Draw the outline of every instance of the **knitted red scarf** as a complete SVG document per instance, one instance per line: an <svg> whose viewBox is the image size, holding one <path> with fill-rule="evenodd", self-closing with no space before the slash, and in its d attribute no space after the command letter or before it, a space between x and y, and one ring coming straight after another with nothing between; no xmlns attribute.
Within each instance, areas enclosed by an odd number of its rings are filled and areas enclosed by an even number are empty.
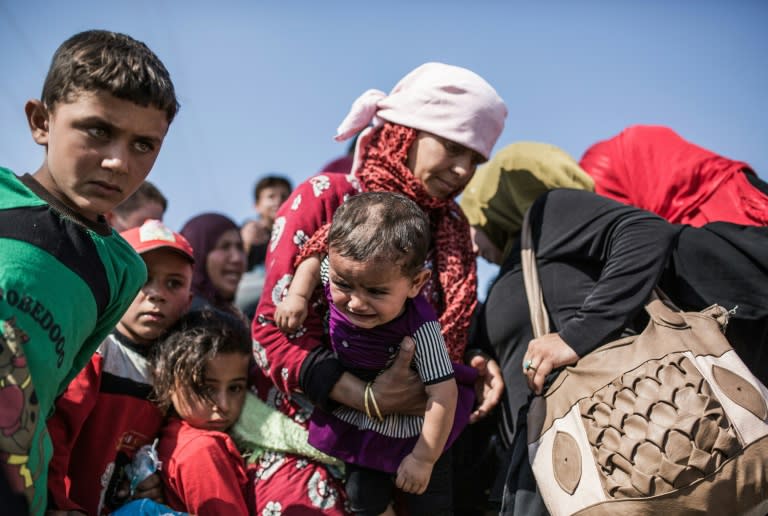
<svg viewBox="0 0 768 516"><path fill-rule="evenodd" d="M386 123L374 131L368 143L362 148L361 165L356 174L364 191L385 191L401 193L409 197L422 207L429 217L432 234L432 244L439 296L426 295L436 309L450 357L454 362L462 362L467 343L470 320L477 303L476 286L476 263L469 235L469 223L453 199L443 200L431 197L406 165L408 152L417 135L417 130L392 123ZM327 237L330 224L326 225L315 233L302 249L300 259L314 253L326 254L327 250Z"/></svg>

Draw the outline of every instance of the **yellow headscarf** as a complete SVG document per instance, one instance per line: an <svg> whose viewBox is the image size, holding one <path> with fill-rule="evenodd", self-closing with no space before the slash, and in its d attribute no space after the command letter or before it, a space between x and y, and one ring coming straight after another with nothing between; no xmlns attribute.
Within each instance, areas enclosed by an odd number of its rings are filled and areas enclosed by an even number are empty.
<svg viewBox="0 0 768 516"><path fill-rule="evenodd" d="M556 188L567 188L594 191L594 181L568 153L553 145L534 142L518 142L507 146L495 154L489 162L479 168L465 189L459 202L471 225L482 230L506 257L516 236L520 230L524 214L539 195Z"/></svg>

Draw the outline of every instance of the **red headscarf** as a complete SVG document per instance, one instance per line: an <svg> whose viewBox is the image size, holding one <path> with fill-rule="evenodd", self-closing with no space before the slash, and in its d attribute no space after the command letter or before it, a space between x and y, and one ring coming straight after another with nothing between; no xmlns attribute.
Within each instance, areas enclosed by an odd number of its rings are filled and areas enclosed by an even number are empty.
<svg viewBox="0 0 768 516"><path fill-rule="evenodd" d="M436 297L428 291L424 293L436 309L450 357L454 362L461 362L467 343L469 323L477 303L476 286L477 281L475 256L472 250L468 223L460 208L453 199L441 200L428 195L422 184L406 165L408 152L418 133L415 129L387 122L375 129L361 146L360 166L356 173L364 191L381 191L398 192L409 197L422 207L429 217L432 234L435 271L439 293ZM313 234L312 238L303 247L297 261L313 253L325 253L327 249L327 236L330 223Z"/></svg>
<svg viewBox="0 0 768 516"><path fill-rule="evenodd" d="M611 139L597 143L588 149L579 163L595 180L595 191L600 194L653 212L674 223L683 223L700 226L708 222L723 221L749 225L768 225L768 198L750 184L745 175L753 173L750 166L744 162L731 160L686 141L669 128L658 126L632 126Z"/></svg>

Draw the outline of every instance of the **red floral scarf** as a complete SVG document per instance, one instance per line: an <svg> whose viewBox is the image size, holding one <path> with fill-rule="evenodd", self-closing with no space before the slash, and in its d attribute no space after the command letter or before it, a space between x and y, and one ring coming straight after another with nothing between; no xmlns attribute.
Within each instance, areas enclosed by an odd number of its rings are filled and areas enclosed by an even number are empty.
<svg viewBox="0 0 768 516"><path fill-rule="evenodd" d="M417 135L418 130L391 123L387 123L374 130L369 140L361 149L361 165L356 174L364 191L385 191L401 193L409 197L422 207L429 217L433 240L434 264L438 290L437 297L424 292L437 311L448 351L452 361L462 362L467 343L470 320L477 303L476 285L477 281L475 256L472 250L467 219L453 199L443 200L431 197L406 165L408 152ZM325 254L327 250L327 237L330 224L315 232L302 249L298 261L313 253Z"/></svg>

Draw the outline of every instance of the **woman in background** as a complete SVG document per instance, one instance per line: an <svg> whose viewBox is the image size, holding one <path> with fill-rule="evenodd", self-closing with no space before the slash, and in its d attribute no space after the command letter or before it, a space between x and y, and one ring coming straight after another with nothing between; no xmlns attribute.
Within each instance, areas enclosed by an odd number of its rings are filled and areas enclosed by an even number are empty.
<svg viewBox="0 0 768 516"><path fill-rule="evenodd" d="M582 156L580 164L595 181L595 192L611 198L656 213L671 222L701 226L707 223L720 221L753 226L768 226L768 185L759 178L747 163L730 159L689 142L668 127L636 125L627 128L613 138L593 144Z"/></svg>
<svg viewBox="0 0 768 516"><path fill-rule="evenodd" d="M510 457L502 514L539 514L545 511L529 466L525 443L527 406L532 395L542 393L546 377L627 331L638 332L646 325L643 308L656 284L683 310L701 310L716 302L732 312L725 336L756 377L765 383L768 373L768 308L762 300L768 288L768 228L719 222L697 227L670 223L651 213L590 192L588 183L579 188L557 188L559 184L530 189L532 171L520 166L523 162L554 171L549 176L565 177L579 166L560 150L550 146L550 152L506 156L502 162L516 164L498 174L476 175L479 192L486 188L498 193L486 204L506 206L507 212L522 215L530 205L530 225L544 300L553 332L534 339L522 275L520 252L520 221L517 217L493 218L490 230L487 219L484 228L493 236L497 229L505 231L508 242L497 241L507 249L499 274L478 317L478 344L499 360L505 380L505 398L501 404L500 434ZM515 154L546 150L547 146L508 146ZM504 184L482 184L484 178L503 178ZM508 229L494 226L507 223Z"/></svg>
<svg viewBox="0 0 768 516"><path fill-rule="evenodd" d="M193 299L190 311L206 308L213 308L244 317L234 304L235 295L246 266L246 257L239 228L236 223L226 216L216 213L204 213L190 219L179 232L190 242L194 250L195 260L192 284Z"/></svg>

